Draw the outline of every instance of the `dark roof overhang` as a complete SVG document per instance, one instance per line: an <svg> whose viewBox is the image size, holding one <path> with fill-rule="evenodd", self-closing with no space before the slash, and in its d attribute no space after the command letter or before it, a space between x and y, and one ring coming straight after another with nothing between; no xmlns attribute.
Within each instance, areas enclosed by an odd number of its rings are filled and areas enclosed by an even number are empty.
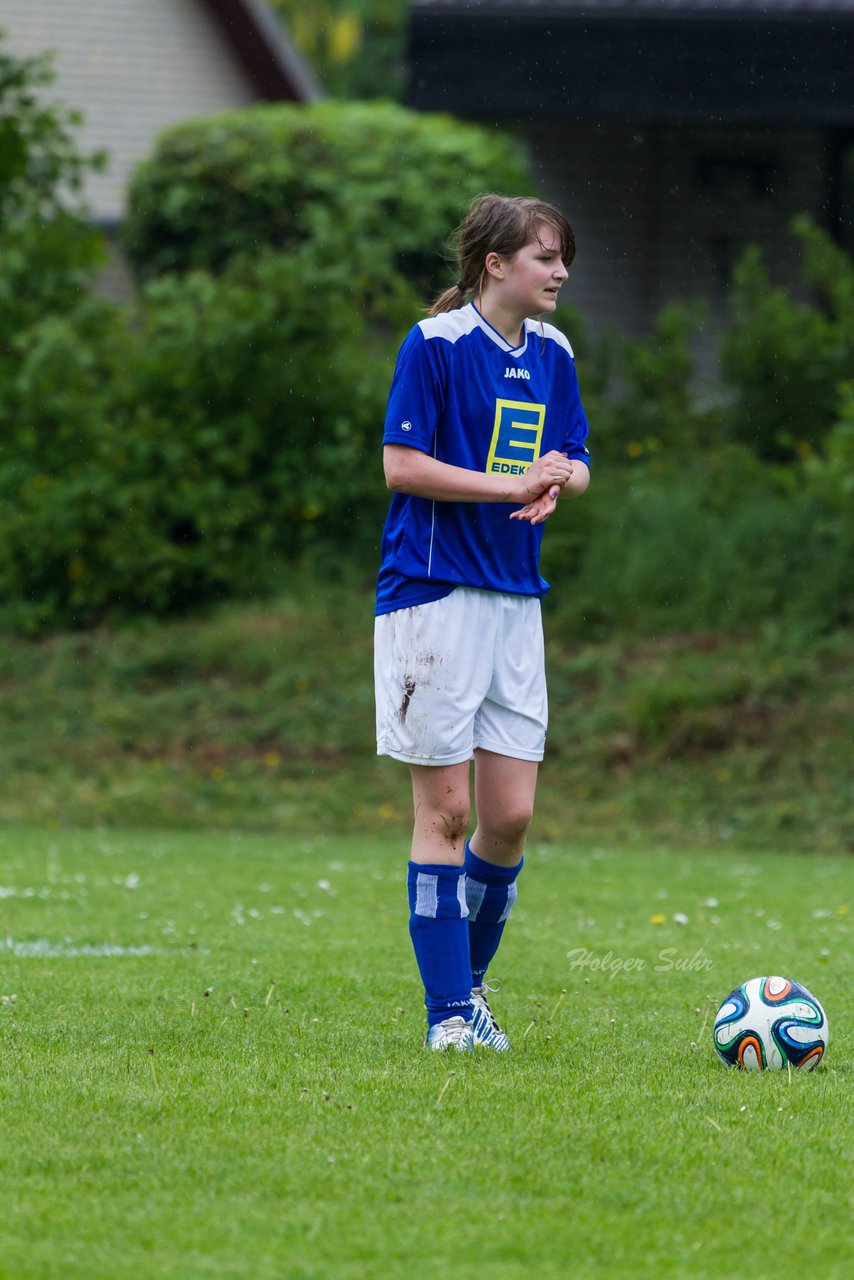
<svg viewBox="0 0 854 1280"><path fill-rule="evenodd" d="M839 0L717 0L601 0L600 4L575 0L418 0L411 6L409 34L410 103L422 110L445 110L470 118L519 121L546 118L624 122L749 124L854 127L854 4Z"/></svg>
<svg viewBox="0 0 854 1280"><path fill-rule="evenodd" d="M287 37L281 23L263 0L205 0L207 6L221 27L225 36L263 99L305 102L315 100L322 94L315 80Z"/></svg>

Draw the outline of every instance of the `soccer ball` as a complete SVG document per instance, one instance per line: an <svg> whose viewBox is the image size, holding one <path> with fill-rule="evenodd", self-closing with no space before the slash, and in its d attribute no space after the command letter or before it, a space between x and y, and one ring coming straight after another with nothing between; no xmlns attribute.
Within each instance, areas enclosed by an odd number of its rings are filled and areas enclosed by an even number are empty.
<svg viewBox="0 0 854 1280"><path fill-rule="evenodd" d="M805 1071L813 1069L822 1060L829 1038L827 1018L821 1004L807 989L795 982L779 976L753 978L735 989L722 1004L715 1018L713 1037L715 1050L726 1064L749 1070L781 1069L789 1065Z"/></svg>

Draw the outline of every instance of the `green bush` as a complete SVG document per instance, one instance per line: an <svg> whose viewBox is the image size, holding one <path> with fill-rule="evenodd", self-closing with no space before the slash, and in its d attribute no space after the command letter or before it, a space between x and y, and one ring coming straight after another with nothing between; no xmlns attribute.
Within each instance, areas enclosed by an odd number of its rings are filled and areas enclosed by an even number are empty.
<svg viewBox="0 0 854 1280"><path fill-rule="evenodd" d="M0 264L0 378L2 382L2 361L14 336L28 324L49 312L64 311L78 304L102 255L101 239L89 224L79 196L87 171L103 164L103 156L81 156L76 147L72 132L79 119L74 113L46 100L54 77L49 58L19 58L0 49Z"/></svg>
<svg viewBox="0 0 854 1280"><path fill-rule="evenodd" d="M308 246L322 246L339 277L349 279L356 295L378 299L398 277L411 283L418 296L435 293L444 283L436 269L450 229L456 225L470 199L484 188L522 192L531 188L520 147L503 134L436 115L423 115L392 104L323 103L310 106L278 105L219 115L179 126L163 134L152 157L137 170L131 189L124 243L139 278L203 268L217 272L235 257L250 258L262 248L293 255Z"/></svg>
<svg viewBox="0 0 854 1280"><path fill-rule="evenodd" d="M346 282L327 279L315 290L323 269L268 255L216 278L201 272L148 285L135 309L124 312L102 302L31 327L6 399L16 427L13 446L0 466L0 612L7 624L32 631L60 625L83 625L140 612L168 614L214 598L257 595L268 589L280 565L323 541L356 558L373 556L386 500L376 442L392 357L385 346L378 351L350 307Z"/></svg>
<svg viewBox="0 0 854 1280"><path fill-rule="evenodd" d="M803 245L803 273L806 286L819 297L816 302L796 301L788 290L773 285L759 248L750 249L735 271L732 304L732 318L722 338L721 362L724 379L734 394L727 416L731 434L768 460L786 460L806 456L818 447L836 420L840 383L851 376L854 345L854 263L848 254L804 217L793 225Z"/></svg>
<svg viewBox="0 0 854 1280"><path fill-rule="evenodd" d="M824 441L822 452L808 456L805 461L804 469L809 487L817 494L837 507L847 515L849 522L854 521L854 381L841 383L837 422Z"/></svg>
<svg viewBox="0 0 854 1280"><path fill-rule="evenodd" d="M174 130L137 180L127 234L143 284L138 302L123 308L73 292L44 319L36 309L11 337L0 405L5 447L0 456L0 615L7 624L33 631L147 612L164 615L221 596L261 594L299 556L324 553L327 569L346 561L373 565L386 502L378 447L383 407L398 337L418 314L415 296L441 287L435 254L471 194L484 186L523 185L521 156L514 144L481 130L388 107L334 107L274 108L223 116Z"/></svg>
<svg viewBox="0 0 854 1280"><path fill-rule="evenodd" d="M774 472L742 448L728 448L684 464L608 472L596 468L589 493L556 516L544 542L543 572L556 589L550 605L576 635L594 638L617 632L653 635L671 631L744 630L772 619L809 632L824 631L851 621L850 571L852 542L849 519L830 500L790 471Z"/></svg>
<svg viewBox="0 0 854 1280"><path fill-rule="evenodd" d="M696 385L693 343L705 320L706 309L701 302L690 304L673 304L661 310L652 333L647 339L623 339L612 332L603 334L594 344L588 344L582 334L577 359L586 409L595 434L594 445L597 458L611 465L644 464L659 457L689 457L720 441L721 410L717 399L702 398Z"/></svg>

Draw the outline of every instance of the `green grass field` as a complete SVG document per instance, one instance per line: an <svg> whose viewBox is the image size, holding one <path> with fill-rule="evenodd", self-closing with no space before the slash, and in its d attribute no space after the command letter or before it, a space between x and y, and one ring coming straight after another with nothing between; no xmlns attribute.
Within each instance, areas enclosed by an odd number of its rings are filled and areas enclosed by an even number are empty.
<svg viewBox="0 0 854 1280"><path fill-rule="evenodd" d="M432 1056L421 1049L423 1011L406 929L403 843L396 838L55 830L6 827L0 834L0 1276L14 1280L114 1280L119 1277L351 1280L372 1277L620 1278L808 1275L843 1280L852 1274L852 1025L854 1020L851 862L843 857L574 846L568 839L531 844L517 906L494 970L505 986L494 1003L515 1044L510 1055ZM777 971L801 980L826 1004L832 1035L826 1062L811 1076L737 1074L716 1061L709 1036L714 1009L738 981Z"/></svg>

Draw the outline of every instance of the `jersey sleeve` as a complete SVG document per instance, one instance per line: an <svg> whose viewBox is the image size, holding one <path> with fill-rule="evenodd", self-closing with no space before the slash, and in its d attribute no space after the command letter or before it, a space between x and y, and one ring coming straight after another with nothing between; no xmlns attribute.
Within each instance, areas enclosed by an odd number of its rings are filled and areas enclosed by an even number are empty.
<svg viewBox="0 0 854 1280"><path fill-rule="evenodd" d="M590 462L590 454L587 446L588 424L581 401L574 359L570 356L568 360L568 384L566 390L564 440L561 450L568 458L583 461L589 468Z"/></svg>
<svg viewBox="0 0 854 1280"><path fill-rule="evenodd" d="M446 380L441 348L445 345L437 340L426 340L419 326L415 326L404 341L398 355L388 399L383 438L383 444L399 444L415 448L428 453L432 450L435 431L444 407Z"/></svg>

